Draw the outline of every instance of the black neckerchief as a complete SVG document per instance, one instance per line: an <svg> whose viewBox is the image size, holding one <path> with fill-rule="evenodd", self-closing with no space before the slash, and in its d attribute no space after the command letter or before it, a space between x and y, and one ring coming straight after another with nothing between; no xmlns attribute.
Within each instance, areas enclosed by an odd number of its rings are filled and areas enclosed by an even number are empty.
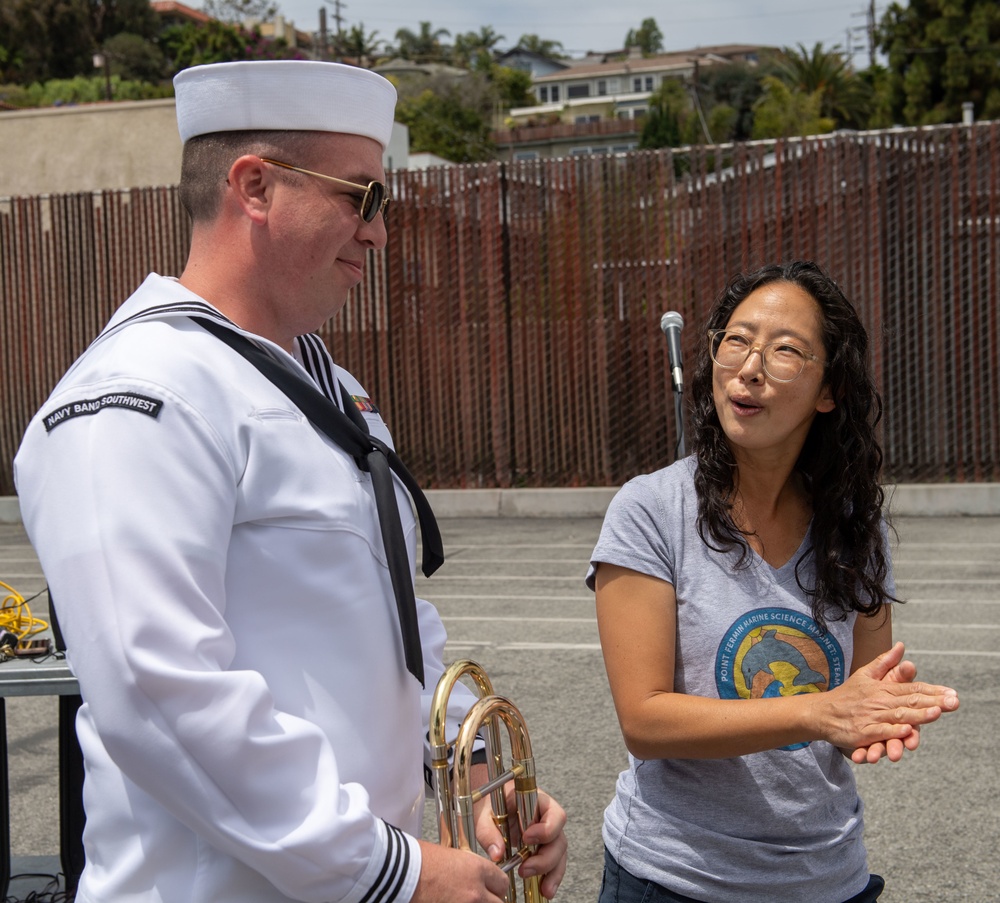
<svg viewBox="0 0 1000 903"><path fill-rule="evenodd" d="M307 418L336 444L354 457L358 467L371 474L379 521L397 608L407 669L424 685L424 669L412 577L392 477L394 471L411 495L419 520L423 545L422 572L430 577L444 561L441 536L431 507L419 485L393 450L380 440L371 436L366 423L342 383L340 389L346 413L320 391L249 339L219 323L193 315L191 319L242 355L289 397Z"/></svg>

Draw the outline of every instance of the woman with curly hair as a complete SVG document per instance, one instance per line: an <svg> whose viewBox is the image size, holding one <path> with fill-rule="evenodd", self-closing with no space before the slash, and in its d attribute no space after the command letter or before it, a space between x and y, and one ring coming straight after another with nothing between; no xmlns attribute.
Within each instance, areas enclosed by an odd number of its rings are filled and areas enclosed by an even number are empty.
<svg viewBox="0 0 1000 903"><path fill-rule="evenodd" d="M867 870L862 811L850 762L896 761L918 747L920 727L959 707L951 688L915 682L916 669L892 640L890 604L896 601L879 482L882 456L875 432L882 408L869 367L867 335L850 301L816 264L798 260L734 277L713 307L692 384L694 455L627 483L611 502L587 579L595 590L601 642L614 703L630 758L603 821L606 858L600 903L667 901L726 903L861 903L877 899L883 880Z"/></svg>

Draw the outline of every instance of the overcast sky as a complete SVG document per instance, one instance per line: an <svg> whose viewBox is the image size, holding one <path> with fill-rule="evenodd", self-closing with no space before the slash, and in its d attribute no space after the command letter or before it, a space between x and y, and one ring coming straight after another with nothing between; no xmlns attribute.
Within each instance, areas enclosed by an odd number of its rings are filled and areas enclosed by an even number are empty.
<svg viewBox="0 0 1000 903"><path fill-rule="evenodd" d="M363 23L365 33L377 32L377 40L392 41L401 27L418 33L421 21L429 21L434 30L445 29L453 36L490 26L503 37L498 49L514 47L521 35L530 34L562 43L566 55L581 56L589 50L602 51L622 48L627 30L638 28L645 18L654 18L664 36L664 49L668 51L718 44L742 43L812 48L819 41L828 49L838 44L845 49L849 39L859 69L869 64L866 25L869 0L648 0L341 0L339 10L344 30ZM321 6L327 8L328 28L335 30L336 0L276 0L280 12L301 30L317 31ZM876 17L881 15L889 1L882 0L876 4Z"/></svg>

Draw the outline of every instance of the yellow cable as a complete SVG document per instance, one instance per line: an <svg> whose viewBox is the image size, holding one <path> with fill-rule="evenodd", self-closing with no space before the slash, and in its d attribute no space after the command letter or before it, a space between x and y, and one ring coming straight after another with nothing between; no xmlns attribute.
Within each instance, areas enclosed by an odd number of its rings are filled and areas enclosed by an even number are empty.
<svg viewBox="0 0 1000 903"><path fill-rule="evenodd" d="M28 605L23 596L7 584L0 580L0 588L9 592L0 606L0 628L10 631L22 641L47 629L48 623L33 616Z"/></svg>

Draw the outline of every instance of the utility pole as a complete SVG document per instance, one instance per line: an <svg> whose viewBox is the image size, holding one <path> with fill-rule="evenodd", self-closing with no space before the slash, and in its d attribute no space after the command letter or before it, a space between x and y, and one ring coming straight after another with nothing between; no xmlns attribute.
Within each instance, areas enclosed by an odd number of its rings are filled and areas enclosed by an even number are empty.
<svg viewBox="0 0 1000 903"><path fill-rule="evenodd" d="M867 8L861 12L853 13L852 17L864 16L866 20L866 25L852 27L848 32L848 55L852 52L851 33L866 33L867 39L869 59L869 68L874 68L876 61L876 13L875 0L869 0Z"/></svg>
<svg viewBox="0 0 1000 903"><path fill-rule="evenodd" d="M340 0L327 0L334 8L334 13L333 18L336 24L335 55L337 61L341 62L343 43L343 28L342 24L343 18L341 10L346 9L347 5Z"/></svg>
<svg viewBox="0 0 1000 903"><path fill-rule="evenodd" d="M329 48L329 38L327 24L327 12L324 6L319 9L319 38L321 59L328 61L330 57Z"/></svg>
<svg viewBox="0 0 1000 903"><path fill-rule="evenodd" d="M693 70L692 97L707 143L712 144L713 142L703 110L698 90L699 84L699 59L695 58L690 62L693 62Z"/></svg>
<svg viewBox="0 0 1000 903"><path fill-rule="evenodd" d="M869 68L874 68L875 64L875 39L876 33L875 10L875 0L870 0L868 12L868 33L869 55Z"/></svg>

